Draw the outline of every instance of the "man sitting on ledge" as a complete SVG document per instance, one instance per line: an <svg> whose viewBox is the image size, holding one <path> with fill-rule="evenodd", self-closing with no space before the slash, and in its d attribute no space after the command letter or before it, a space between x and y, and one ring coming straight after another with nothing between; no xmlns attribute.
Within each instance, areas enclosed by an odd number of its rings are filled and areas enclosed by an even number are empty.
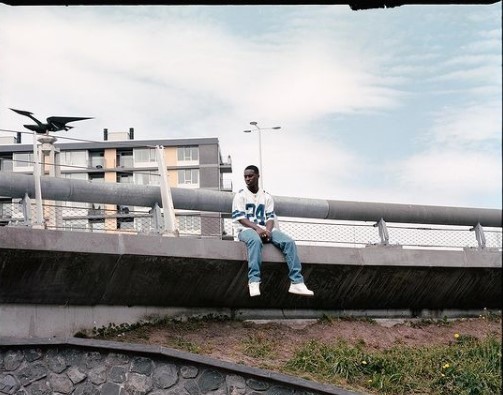
<svg viewBox="0 0 503 395"><path fill-rule="evenodd" d="M247 189L241 189L234 197L232 207L232 217L239 240L246 243L248 255L248 267L249 291L251 297L260 296L260 286L263 243L270 243L281 250L287 262L291 284L289 288L290 293L306 296L313 296L314 292L306 287L301 271L301 263L297 253L297 249L294 239L274 227L276 216L274 210L274 202L271 195L263 190L259 189L259 169L253 165L245 167L244 178Z"/></svg>

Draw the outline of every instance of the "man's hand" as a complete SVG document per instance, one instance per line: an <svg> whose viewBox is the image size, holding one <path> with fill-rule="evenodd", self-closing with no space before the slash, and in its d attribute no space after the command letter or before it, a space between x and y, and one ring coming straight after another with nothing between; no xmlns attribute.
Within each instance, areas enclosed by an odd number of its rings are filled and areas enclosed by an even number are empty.
<svg viewBox="0 0 503 395"><path fill-rule="evenodd" d="M256 230L260 237L263 243L269 243L271 240L271 233L269 230L259 228L261 229Z"/></svg>
<svg viewBox="0 0 503 395"><path fill-rule="evenodd" d="M263 243L267 243L271 241L271 235L272 229L274 225L274 221L268 221L266 225L267 227L268 228L264 229L254 223L245 218L239 220L240 224L241 224L245 227L255 230L260 237Z"/></svg>

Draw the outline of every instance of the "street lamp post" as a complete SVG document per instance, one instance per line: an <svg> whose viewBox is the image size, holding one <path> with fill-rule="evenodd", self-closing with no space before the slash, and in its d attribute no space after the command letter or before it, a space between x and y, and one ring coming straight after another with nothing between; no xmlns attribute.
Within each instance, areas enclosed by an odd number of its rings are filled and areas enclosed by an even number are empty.
<svg viewBox="0 0 503 395"><path fill-rule="evenodd" d="M249 123L251 124L250 125L254 126L257 131L258 131L259 141L259 164L260 172L262 173L259 179L260 184L260 188L263 189L263 174L262 155L262 151L261 134L263 130L277 130L281 129L281 126L276 126L272 127L264 128L259 127L257 122L253 121ZM244 130L245 133L250 133L253 131L251 130Z"/></svg>

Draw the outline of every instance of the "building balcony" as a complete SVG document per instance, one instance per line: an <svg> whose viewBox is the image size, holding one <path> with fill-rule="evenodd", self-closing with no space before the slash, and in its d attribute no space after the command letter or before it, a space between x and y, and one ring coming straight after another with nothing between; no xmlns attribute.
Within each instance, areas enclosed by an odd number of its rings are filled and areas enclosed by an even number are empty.
<svg viewBox="0 0 503 395"><path fill-rule="evenodd" d="M227 158L227 162L221 162L220 165L220 173L232 173L232 162L230 154Z"/></svg>
<svg viewBox="0 0 503 395"><path fill-rule="evenodd" d="M233 187L232 182L232 180L225 179L221 181L221 186L220 190L223 191L227 191L231 192Z"/></svg>

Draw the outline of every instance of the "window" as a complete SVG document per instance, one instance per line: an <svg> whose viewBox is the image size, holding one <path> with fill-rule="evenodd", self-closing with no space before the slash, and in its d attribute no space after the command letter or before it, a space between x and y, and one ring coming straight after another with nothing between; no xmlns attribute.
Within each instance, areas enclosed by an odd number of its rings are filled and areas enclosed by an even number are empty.
<svg viewBox="0 0 503 395"><path fill-rule="evenodd" d="M89 222L89 228L90 232L99 231L97 232L106 230L104 219L103 221L97 222Z"/></svg>
<svg viewBox="0 0 503 395"><path fill-rule="evenodd" d="M13 156L13 170L26 171L33 170L34 161L33 158L33 153L14 153Z"/></svg>
<svg viewBox="0 0 503 395"><path fill-rule="evenodd" d="M62 176L65 178L76 179L83 180L87 180L88 178L88 174L86 173L66 173Z"/></svg>
<svg viewBox="0 0 503 395"><path fill-rule="evenodd" d="M96 152L89 152L90 166L93 168L103 168L104 166L104 152L100 151Z"/></svg>
<svg viewBox="0 0 503 395"><path fill-rule="evenodd" d="M89 180L93 182L104 182L104 174L102 173L89 173Z"/></svg>
<svg viewBox="0 0 503 395"><path fill-rule="evenodd" d="M197 169L185 169L183 170L178 170L178 184L182 185L183 184L195 185L199 185L199 170Z"/></svg>
<svg viewBox="0 0 503 395"><path fill-rule="evenodd" d="M118 218L117 223L117 229L130 230L135 230L135 226L134 219L132 218Z"/></svg>
<svg viewBox="0 0 503 395"><path fill-rule="evenodd" d="M156 149L154 148L138 148L133 151L134 161L135 165L139 163L155 163L156 161Z"/></svg>
<svg viewBox="0 0 503 395"><path fill-rule="evenodd" d="M117 161L117 167L121 167L132 168L133 166L133 151L131 150L129 151L125 151L117 152L116 163Z"/></svg>
<svg viewBox="0 0 503 395"><path fill-rule="evenodd" d="M195 146L191 147L178 147L177 152L177 160L180 161L190 161L195 162L199 161L199 147Z"/></svg>
<svg viewBox="0 0 503 395"><path fill-rule="evenodd" d="M66 170L70 170L78 168L87 168L88 152L84 150L79 151L62 151L60 154L60 162L62 170L65 170L66 165Z"/></svg>
<svg viewBox="0 0 503 395"><path fill-rule="evenodd" d="M122 183L133 184L134 182L134 180L133 173L118 173L117 176L117 181L118 183Z"/></svg>
<svg viewBox="0 0 503 395"><path fill-rule="evenodd" d="M88 216L89 216L88 220L90 224L104 223L104 218L105 214L104 205L97 204L92 202L92 206L93 207L88 210Z"/></svg>
<svg viewBox="0 0 503 395"><path fill-rule="evenodd" d="M135 184L142 185L160 185L160 176L158 173L154 172L143 171L134 174L134 178Z"/></svg>
<svg viewBox="0 0 503 395"><path fill-rule="evenodd" d="M130 210L129 206L122 205L118 205L117 208L117 228L120 229L127 229L131 230L134 229L134 217L126 215L130 214Z"/></svg>
<svg viewBox="0 0 503 395"><path fill-rule="evenodd" d="M0 171L12 171L13 169L13 162L11 158L0 158Z"/></svg>

